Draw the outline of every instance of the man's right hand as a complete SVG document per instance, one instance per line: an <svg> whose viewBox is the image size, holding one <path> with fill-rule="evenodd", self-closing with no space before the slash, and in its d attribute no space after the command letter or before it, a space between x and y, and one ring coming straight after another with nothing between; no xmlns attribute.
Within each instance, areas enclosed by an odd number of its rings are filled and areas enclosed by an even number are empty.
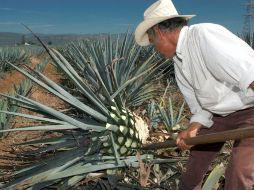
<svg viewBox="0 0 254 190"><path fill-rule="evenodd" d="M202 126L203 125L197 122L192 122L194 123L190 123L189 127L185 130L179 133L176 140L176 145L182 150L190 149L193 146L191 145L187 145L184 141L184 139L197 136L197 134L199 130Z"/></svg>

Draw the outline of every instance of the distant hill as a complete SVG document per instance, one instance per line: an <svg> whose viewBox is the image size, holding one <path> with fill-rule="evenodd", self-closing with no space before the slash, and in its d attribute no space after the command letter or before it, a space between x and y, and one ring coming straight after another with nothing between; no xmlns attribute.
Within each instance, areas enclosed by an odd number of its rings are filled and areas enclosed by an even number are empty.
<svg viewBox="0 0 254 190"><path fill-rule="evenodd" d="M59 45L64 43L77 40L88 39L92 39L99 38L107 35L105 34L63 34L55 35L41 34L37 34L40 38L44 42L47 44ZM38 41L30 34L15 33L5 32L0 32L0 46L3 45L15 45L27 43L32 44L38 44Z"/></svg>
<svg viewBox="0 0 254 190"><path fill-rule="evenodd" d="M21 41L23 34L19 33L14 33L4 32L0 32L0 45L14 45L21 42Z"/></svg>

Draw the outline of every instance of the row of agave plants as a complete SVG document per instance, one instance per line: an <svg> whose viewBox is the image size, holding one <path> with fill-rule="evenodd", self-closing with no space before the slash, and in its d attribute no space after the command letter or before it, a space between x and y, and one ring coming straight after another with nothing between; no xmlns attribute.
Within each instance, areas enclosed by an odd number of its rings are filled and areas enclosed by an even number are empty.
<svg viewBox="0 0 254 190"><path fill-rule="evenodd" d="M8 115L7 112L16 112L17 110L17 106L12 103L12 102L4 100L5 99L0 99L0 124L1 130L5 130L10 128L12 119L13 121L13 117L12 115ZM13 87L15 88L11 91L7 93L9 94L7 95L14 96L17 94L24 96L28 96L33 85L32 81L28 79L26 79L22 81L16 86ZM48 59L45 59L43 62L38 64L34 69L40 72L42 72L47 64L48 64ZM0 134L0 138L2 135L3 134Z"/></svg>
<svg viewBox="0 0 254 190"><path fill-rule="evenodd" d="M34 83L40 86L68 104L68 110L60 111L24 96L17 94L17 96L1 95L19 107L30 110L38 115L7 111L1 113L18 116L33 120L39 124L22 128L2 130L2 132L19 131L48 131L60 134L54 137L39 139L23 143L18 145L44 145L37 149L17 156L24 160L32 163L20 170L14 172L13 177L3 185L1 189L44 189L48 188L65 189L74 188L81 181L87 180L87 186L91 180L98 179L93 188L98 189L138 189L144 187L158 189L177 189L177 176L179 176L179 163L182 158L161 158L155 152L142 150L142 144L146 143L149 136L149 127L147 122L134 111L151 100L160 97L165 87L161 82L164 76L172 71L172 64L169 60L165 60L155 53L153 49L139 47L135 42L132 34L126 33L125 37L113 39L109 35L106 39L83 41L71 44L58 50L48 47L37 37L52 59L53 63L66 78L63 84L57 84L39 71L29 69L29 67L18 67L8 61L8 65L22 73ZM182 120L183 104L176 115L170 98L167 104L159 104L151 102L148 113L153 121L163 121L169 132ZM139 181L132 179L139 176ZM131 175L125 170L132 171Z"/></svg>
<svg viewBox="0 0 254 190"><path fill-rule="evenodd" d="M3 46L1 47L0 48L0 77L3 77L4 74L12 69L7 63L8 62L10 62L16 65L27 64L32 55L35 56L43 53L43 49L41 47L33 46Z"/></svg>

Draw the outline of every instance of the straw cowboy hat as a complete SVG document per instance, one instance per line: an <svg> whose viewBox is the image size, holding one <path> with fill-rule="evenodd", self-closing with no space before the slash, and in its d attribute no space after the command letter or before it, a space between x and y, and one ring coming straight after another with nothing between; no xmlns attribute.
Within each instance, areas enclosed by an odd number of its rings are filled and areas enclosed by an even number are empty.
<svg viewBox="0 0 254 190"><path fill-rule="evenodd" d="M150 6L144 13L144 21L139 24L136 29L135 34L135 39L137 43L141 46L146 46L150 44L147 33L146 33L148 29L149 29L153 26L161 22L171 18L179 17L187 19L187 20L191 18L196 15L179 15L174 5L171 0L159 0Z"/></svg>

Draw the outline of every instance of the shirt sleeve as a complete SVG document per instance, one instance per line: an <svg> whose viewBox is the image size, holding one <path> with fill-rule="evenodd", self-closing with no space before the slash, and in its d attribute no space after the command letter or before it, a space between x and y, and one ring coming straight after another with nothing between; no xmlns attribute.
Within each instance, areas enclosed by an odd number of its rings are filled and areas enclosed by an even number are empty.
<svg viewBox="0 0 254 190"><path fill-rule="evenodd" d="M215 78L220 81L225 82L238 87L243 91L246 91L254 80L254 52L252 48L248 44L225 28L219 25L213 24L204 24L200 29L198 33L199 37L200 50L202 54L205 63L208 69Z"/></svg>
<svg viewBox="0 0 254 190"><path fill-rule="evenodd" d="M192 116L190 120L190 123L194 122L198 122L202 124L203 126L208 128L212 126L213 124L212 117L213 117L212 113L206 110L202 109L196 98L195 94L193 89L187 81L183 76L184 75L179 74L180 70L175 66L176 79L178 86L182 93L184 97L184 98L188 105L192 114Z"/></svg>

